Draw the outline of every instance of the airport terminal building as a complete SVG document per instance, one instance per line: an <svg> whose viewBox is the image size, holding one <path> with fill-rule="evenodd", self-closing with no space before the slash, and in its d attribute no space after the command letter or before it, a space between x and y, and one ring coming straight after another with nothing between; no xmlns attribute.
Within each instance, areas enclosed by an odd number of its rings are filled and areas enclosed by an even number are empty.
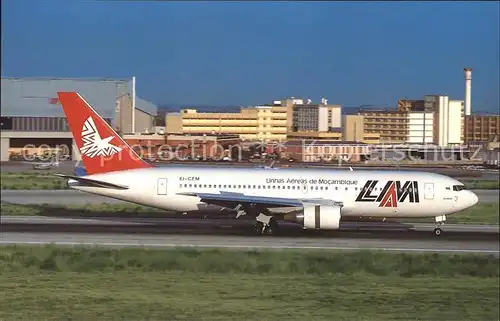
<svg viewBox="0 0 500 321"><path fill-rule="evenodd" d="M154 129L154 118L157 113L157 106L136 96L135 101L135 111L132 115L135 90L134 79L65 79L43 78L1 78L1 87L1 161L8 161L10 156L17 155L24 149L24 153L36 153L40 146L49 146L53 148L63 145L69 148L65 152L75 160L81 159L75 145L62 108L58 101L57 91L78 91L116 131L122 134L127 134L149 132ZM131 125L134 120L135 128Z"/></svg>

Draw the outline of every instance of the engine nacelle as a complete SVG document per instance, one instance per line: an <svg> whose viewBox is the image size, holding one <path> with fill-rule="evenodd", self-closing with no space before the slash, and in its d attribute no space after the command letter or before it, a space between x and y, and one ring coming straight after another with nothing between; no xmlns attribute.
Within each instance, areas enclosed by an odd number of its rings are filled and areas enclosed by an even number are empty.
<svg viewBox="0 0 500 321"><path fill-rule="evenodd" d="M326 229L331 230L338 229L340 225L341 213L341 206L323 205L318 205L312 204L310 205L304 205L303 210L297 213L290 213L285 215L285 220L294 222L300 224L307 229Z"/></svg>

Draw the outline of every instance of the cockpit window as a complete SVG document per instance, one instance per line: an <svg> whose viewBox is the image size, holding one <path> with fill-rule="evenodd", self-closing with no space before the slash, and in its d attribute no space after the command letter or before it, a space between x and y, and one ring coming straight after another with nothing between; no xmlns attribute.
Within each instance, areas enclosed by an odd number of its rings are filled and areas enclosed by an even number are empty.
<svg viewBox="0 0 500 321"><path fill-rule="evenodd" d="M453 191L460 191L465 189L465 186L463 185L453 185Z"/></svg>

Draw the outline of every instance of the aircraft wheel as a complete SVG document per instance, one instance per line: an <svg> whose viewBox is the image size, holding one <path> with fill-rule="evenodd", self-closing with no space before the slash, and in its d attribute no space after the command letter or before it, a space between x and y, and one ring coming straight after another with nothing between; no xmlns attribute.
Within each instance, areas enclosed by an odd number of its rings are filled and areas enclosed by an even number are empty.
<svg viewBox="0 0 500 321"><path fill-rule="evenodd" d="M256 235L262 235L263 233L263 228L264 224L262 222L258 222L258 221L254 223L252 227L253 233Z"/></svg>
<svg viewBox="0 0 500 321"><path fill-rule="evenodd" d="M271 218L270 222L269 220L269 224L265 229L264 234L269 235L275 235L279 234L279 225L275 218Z"/></svg>
<svg viewBox="0 0 500 321"><path fill-rule="evenodd" d="M434 232L436 236L440 236L442 233L442 229L440 228L436 228L435 227Z"/></svg>

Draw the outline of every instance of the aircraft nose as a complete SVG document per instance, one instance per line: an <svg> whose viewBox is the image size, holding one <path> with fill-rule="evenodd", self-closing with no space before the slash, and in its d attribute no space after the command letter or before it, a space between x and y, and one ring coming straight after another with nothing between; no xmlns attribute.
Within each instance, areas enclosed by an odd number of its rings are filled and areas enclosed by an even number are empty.
<svg viewBox="0 0 500 321"><path fill-rule="evenodd" d="M469 197L471 205L469 206L473 206L477 204L479 199L478 200L478 196L473 192L472 191L468 191L470 195Z"/></svg>

